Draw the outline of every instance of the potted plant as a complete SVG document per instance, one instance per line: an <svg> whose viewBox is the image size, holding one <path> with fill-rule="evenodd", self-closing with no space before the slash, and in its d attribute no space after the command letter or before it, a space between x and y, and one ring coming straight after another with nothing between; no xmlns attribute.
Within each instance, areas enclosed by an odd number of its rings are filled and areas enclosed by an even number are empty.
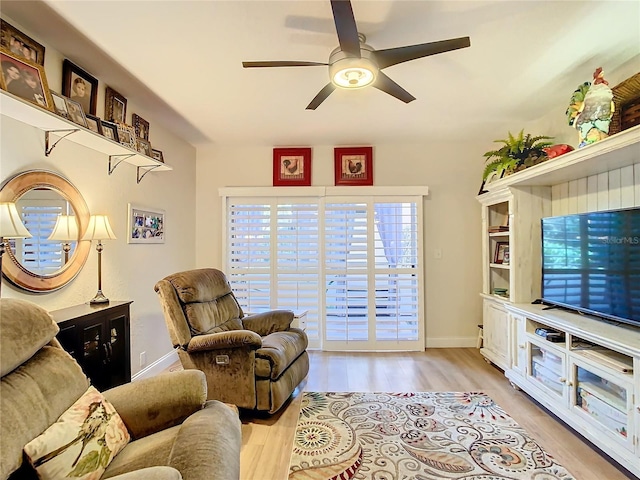
<svg viewBox="0 0 640 480"><path fill-rule="evenodd" d="M509 131L508 139L496 140L494 142L504 144L500 149L487 152L483 155L487 161L483 175L483 180L486 180L494 172L500 176L507 175L536 164L548 159L546 152L543 149L551 146L553 137L545 136L532 136L529 134L524 135L524 128L515 138Z"/></svg>

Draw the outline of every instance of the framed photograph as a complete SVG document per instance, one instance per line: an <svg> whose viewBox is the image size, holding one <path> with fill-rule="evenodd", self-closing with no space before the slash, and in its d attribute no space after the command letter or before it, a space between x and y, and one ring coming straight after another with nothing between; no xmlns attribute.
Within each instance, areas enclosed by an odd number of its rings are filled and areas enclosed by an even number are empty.
<svg viewBox="0 0 640 480"><path fill-rule="evenodd" d="M69 114L67 106L65 97L53 91L50 91L53 101L55 113L62 117L67 119L69 118Z"/></svg>
<svg viewBox="0 0 640 480"><path fill-rule="evenodd" d="M149 140L149 122L148 122L138 115L134 113L132 116L132 122L136 132L136 136L143 139L147 141Z"/></svg>
<svg viewBox="0 0 640 480"><path fill-rule="evenodd" d="M164 163L163 152L159 150L155 149L152 149L152 158L156 160L157 161Z"/></svg>
<svg viewBox="0 0 640 480"><path fill-rule="evenodd" d="M311 148L273 148L273 186L311 186Z"/></svg>
<svg viewBox="0 0 640 480"><path fill-rule="evenodd" d="M38 64L17 56L3 47L0 47L0 63L1 67L0 84L0 88L14 95L39 106L55 112L53 100L49 90L44 67Z"/></svg>
<svg viewBox="0 0 640 480"><path fill-rule="evenodd" d="M107 86L105 94L105 120L123 123L125 123L126 117L126 113L127 99L118 92Z"/></svg>
<svg viewBox="0 0 640 480"><path fill-rule="evenodd" d="M95 115L97 110L98 80L94 77L67 59L63 61L63 71L62 94L81 104L85 113Z"/></svg>
<svg viewBox="0 0 640 480"><path fill-rule="evenodd" d="M335 185L373 185L372 147L349 147L343 148L334 148L334 161Z"/></svg>
<svg viewBox="0 0 640 480"><path fill-rule="evenodd" d="M165 243L164 230L165 214L163 210L154 209L139 207L128 203L128 230L127 243Z"/></svg>
<svg viewBox="0 0 640 480"><path fill-rule="evenodd" d="M119 140L117 124L103 120L101 122L102 131L102 135L109 139L119 143Z"/></svg>
<svg viewBox="0 0 640 480"><path fill-rule="evenodd" d="M142 138L137 138L137 148L138 152L144 155L151 157L152 155L152 151L150 142Z"/></svg>
<svg viewBox="0 0 640 480"><path fill-rule="evenodd" d="M132 149L137 151L137 140L135 135L135 131L133 126L122 123L116 123L118 135L119 143Z"/></svg>
<svg viewBox="0 0 640 480"><path fill-rule="evenodd" d="M493 263L498 264L505 264L505 255L509 250L509 242L496 242L494 254L494 259ZM508 264L508 256L507 260L506 264Z"/></svg>
<svg viewBox="0 0 640 480"><path fill-rule="evenodd" d="M0 19L0 45L8 50L20 58L26 59L34 63L44 66L45 47L40 44L5 21Z"/></svg>
<svg viewBox="0 0 640 480"><path fill-rule="evenodd" d="M101 120L100 118L94 115L88 114L86 114L86 119L88 126L88 128L94 132L99 134L102 135L103 133L102 129Z"/></svg>
<svg viewBox="0 0 640 480"><path fill-rule="evenodd" d="M69 98L66 98L67 107L69 115L69 119L78 124L88 129L88 126L86 118L81 104L78 102Z"/></svg>

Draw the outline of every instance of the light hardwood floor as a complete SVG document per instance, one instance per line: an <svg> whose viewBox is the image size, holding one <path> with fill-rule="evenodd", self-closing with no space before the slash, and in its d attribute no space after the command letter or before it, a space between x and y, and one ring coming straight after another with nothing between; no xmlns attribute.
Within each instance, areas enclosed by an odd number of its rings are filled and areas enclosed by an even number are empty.
<svg viewBox="0 0 640 480"><path fill-rule="evenodd" d="M436 391L481 391L489 395L549 453L572 473L576 480L622 480L628 477L562 423L551 416L525 394L512 388L502 371L486 363L476 349L429 349L423 353L356 353L310 352L311 362L309 375L286 406L278 413L269 417L245 412L241 413L243 442L241 454L241 480L283 480L287 478L289 459L300 403L300 391L350 391L373 392Z"/></svg>

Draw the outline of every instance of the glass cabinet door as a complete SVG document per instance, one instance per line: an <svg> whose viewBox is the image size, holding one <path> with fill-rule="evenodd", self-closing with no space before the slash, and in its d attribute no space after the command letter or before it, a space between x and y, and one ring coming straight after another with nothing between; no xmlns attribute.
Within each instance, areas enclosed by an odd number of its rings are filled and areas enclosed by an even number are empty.
<svg viewBox="0 0 640 480"><path fill-rule="evenodd" d="M86 325L82 330L82 365L86 375L91 379L92 383L97 389L102 390L106 386L102 380L103 376L103 372L106 364L106 348L103 329L103 322Z"/></svg>
<svg viewBox="0 0 640 480"><path fill-rule="evenodd" d="M114 386L120 385L130 381L130 369L128 352L129 348L128 331L126 325L126 316L118 316L108 320L108 336L106 345L108 353L109 375L109 385Z"/></svg>
<svg viewBox="0 0 640 480"><path fill-rule="evenodd" d="M566 357L565 353L557 351L549 346L540 343L528 341L528 377L534 382L544 389L548 394L559 399L566 399Z"/></svg>
<svg viewBox="0 0 640 480"><path fill-rule="evenodd" d="M632 394L633 390L633 375L626 375L630 378L625 379L625 375L620 373L612 374L601 368L584 363L578 359L573 359L571 367L572 375L572 405L584 419L597 425L598 429L633 452L634 447L632 442L634 425Z"/></svg>

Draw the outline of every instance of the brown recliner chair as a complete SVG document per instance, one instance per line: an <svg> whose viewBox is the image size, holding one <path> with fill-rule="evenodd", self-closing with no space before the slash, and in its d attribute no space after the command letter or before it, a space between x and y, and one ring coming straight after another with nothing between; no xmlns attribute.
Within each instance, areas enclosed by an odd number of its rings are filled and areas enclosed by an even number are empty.
<svg viewBox="0 0 640 480"><path fill-rule="evenodd" d="M279 410L309 371L309 361L307 352L308 338L302 330L290 326L294 316L293 311L277 310L246 316L237 301L223 272L209 268L182 272L171 275L158 282L154 287L160 299L171 340L184 368L201 370L206 374L209 398L233 404L239 407L273 413Z"/></svg>
<svg viewBox="0 0 640 480"><path fill-rule="evenodd" d="M103 392L104 397L114 406L128 430L131 440L113 459L101 477L128 480L190 480L213 479L224 480L239 479L240 473L241 425L236 409L219 402L206 400L206 382L203 374L197 370L164 374L119 386ZM23 448L47 429L82 396L89 386L89 381L78 364L61 346L55 337L59 328L46 311L33 303L15 299L1 299L0 307L0 479L36 479L36 473L23 456ZM78 442L72 446L74 455L81 448Z"/></svg>

